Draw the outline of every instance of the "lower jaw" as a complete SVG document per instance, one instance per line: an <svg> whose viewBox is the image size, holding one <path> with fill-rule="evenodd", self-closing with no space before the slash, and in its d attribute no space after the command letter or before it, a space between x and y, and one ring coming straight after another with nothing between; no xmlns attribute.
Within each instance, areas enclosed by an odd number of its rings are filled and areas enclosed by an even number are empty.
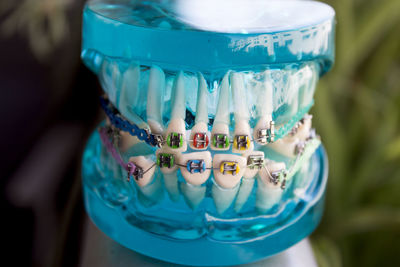
<svg viewBox="0 0 400 267"><path fill-rule="evenodd" d="M233 204L222 216L216 212L210 191L213 185L211 178L206 185L207 193L197 208L193 210L188 207L183 196L179 196L176 203L165 196L155 204L150 200L145 200L138 189L117 178L118 168L100 166L101 143L96 133L89 141L83 156L83 184L86 210L93 221L102 231L119 243L142 254L162 260L180 264L197 265L235 265L259 260L277 253L291 246L309 235L317 226L322 215L328 166L324 149L321 145L311 158L309 168L298 173L287 187L279 204L267 212L262 214L255 207L256 184L240 213L236 213ZM184 183L184 179L178 175L179 183Z"/></svg>

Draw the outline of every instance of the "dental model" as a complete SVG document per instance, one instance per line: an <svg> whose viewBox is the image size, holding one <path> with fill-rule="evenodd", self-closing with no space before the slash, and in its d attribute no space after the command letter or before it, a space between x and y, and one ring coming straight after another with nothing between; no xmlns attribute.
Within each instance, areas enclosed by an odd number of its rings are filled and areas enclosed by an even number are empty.
<svg viewBox="0 0 400 267"><path fill-rule="evenodd" d="M162 139L164 128L162 118L163 103L164 103L163 99L165 91L165 75L163 71L159 68L155 66L153 66L150 71L148 87L147 101L146 110L147 118L147 122L150 128L152 134L157 135L158 141L162 143Z"/></svg>
<svg viewBox="0 0 400 267"><path fill-rule="evenodd" d="M229 150L230 146L229 127L230 118L229 103L230 96L229 91L229 73L224 76L220 86L221 87L220 92L217 109L213 125L211 136L211 143L210 147L214 150Z"/></svg>
<svg viewBox="0 0 400 267"><path fill-rule="evenodd" d="M256 203L256 207L257 211L261 214L265 214L273 207L279 203L281 199L283 194L282 185L284 186L285 180L285 171L286 165L282 162L276 162L270 161L259 171L259 177L257 181Z"/></svg>
<svg viewBox="0 0 400 267"><path fill-rule="evenodd" d="M236 212L240 212L242 208L247 201L253 189L255 179L254 179L264 164L264 153L260 151L251 151L241 155L247 159L247 166L242 179L238 193L236 199L235 206L234 208Z"/></svg>
<svg viewBox="0 0 400 267"><path fill-rule="evenodd" d="M237 73L233 72L230 76L230 82L232 90L234 109L235 128L232 152L235 153L242 153L246 151L252 151L254 146L251 140L250 126L248 122L250 117L247 103L246 88L245 89L244 75L241 73Z"/></svg>
<svg viewBox="0 0 400 267"><path fill-rule="evenodd" d="M257 96L256 107L259 118L255 128L253 132L253 138L258 144L265 145L269 143L274 142L275 134L275 124L272 119L273 105L273 88L271 75L269 70L265 71L266 80L259 84L255 88L255 92Z"/></svg>
<svg viewBox="0 0 400 267"><path fill-rule="evenodd" d="M285 156L292 158L296 156L299 152L299 150L308 137L310 136L312 116L307 114L303 119L296 124L288 135L283 138L276 141L274 143L268 144L268 147L272 149Z"/></svg>
<svg viewBox="0 0 400 267"><path fill-rule="evenodd" d="M164 177L164 184L169 196L172 201L177 202L180 196L178 185L178 179L177 174L178 166L176 163L177 158L175 153L171 153L168 149L167 151L164 147L156 151L157 163Z"/></svg>
<svg viewBox="0 0 400 267"><path fill-rule="evenodd" d="M216 208L217 212L220 214L224 213L231 205L233 201L236 196L239 189L239 184L244 173L245 173L246 165L247 161L245 157L240 156L231 154L216 154L213 159L213 165L214 183L212 187L212 195Z"/></svg>
<svg viewBox="0 0 400 267"><path fill-rule="evenodd" d="M180 187L185 200L189 207L194 210L201 203L205 196L206 190L206 186L203 186L208 179L211 173L212 165L212 157L210 152L206 151L202 152L197 152L184 154L180 154L178 158L180 169L182 175L186 181L186 183L181 183Z"/></svg>
<svg viewBox="0 0 400 267"><path fill-rule="evenodd" d="M156 163L153 161L143 156L137 156L135 157L130 157L128 161L135 165L135 169L133 173L132 172L132 177L134 181L137 185L139 190L143 195L147 199L151 202L154 203L158 202L161 198L162 192L162 186L158 179L156 179L154 174L156 169L155 167Z"/></svg>
<svg viewBox="0 0 400 267"><path fill-rule="evenodd" d="M171 108L171 119L165 134L166 138L166 143L165 147L172 151L179 152L183 152L187 150L186 132L184 119L186 115L185 94L185 90L184 75L181 71L177 76L173 85L171 99L172 99Z"/></svg>
<svg viewBox="0 0 400 267"><path fill-rule="evenodd" d="M195 124L191 131L190 138L190 147L195 150L200 150L207 149L209 142L209 138L207 134L208 130L208 118L207 99L208 91L206 82L203 76L200 73L198 76L198 91L196 109L196 113Z"/></svg>

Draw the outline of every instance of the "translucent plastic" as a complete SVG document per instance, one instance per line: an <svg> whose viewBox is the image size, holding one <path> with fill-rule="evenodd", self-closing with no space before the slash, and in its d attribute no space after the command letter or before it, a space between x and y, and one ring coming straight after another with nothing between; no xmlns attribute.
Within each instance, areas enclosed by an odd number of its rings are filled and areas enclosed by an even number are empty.
<svg viewBox="0 0 400 267"><path fill-rule="evenodd" d="M323 196L327 178L327 159L318 137L307 138L308 146L296 158L293 154L293 147L281 149L284 144L298 142L295 131L313 104L313 96L319 77L332 67L334 54L334 12L328 5L309 1L250 1L171 0L153 1L118 0L94 0L87 3L84 12L82 58L87 66L97 74L105 93L115 109L125 118L139 128L162 134L165 139L162 149L152 146L125 132L119 132L118 140L110 139L121 159L122 167L102 143L98 131L92 135L84 152L83 165L83 184L87 211L97 226L121 244L152 257L177 263L193 265L230 265L251 262L279 252L307 236L317 225L322 214ZM237 144L241 139L227 140L227 149L219 150L210 138L210 147L200 151L194 147L193 133L220 134L223 129L228 137L250 136L244 153ZM252 169L248 152L260 156L267 162L284 167L290 171L281 189L262 177L273 177L267 168ZM149 183L127 176L125 163L141 155L148 166ZM192 179L190 166L179 163L184 159L191 159L195 167L201 154L210 166L204 168L199 174L210 173L203 183ZM272 121L275 126L275 144L262 145L256 137L259 126ZM162 162L160 155L169 152L175 156L174 161ZM183 137L178 145L171 145L172 137L178 133ZM223 158L234 159L219 165L214 163ZM219 175L232 174L221 183ZM103 127L109 124L108 120L99 126L102 132L106 132ZM246 179L247 171L254 175Z"/></svg>
<svg viewBox="0 0 400 267"><path fill-rule="evenodd" d="M117 179L122 176L120 167L104 153L97 132L90 139L84 153L83 162L84 191L86 208L91 218L98 227L113 239L128 247L146 255L175 263L204 266L215 265L229 265L246 263L258 260L282 251L301 240L312 232L318 224L322 215L324 194L326 185L328 168L326 154L321 146L311 158L295 176L285 193L284 201L264 215L259 215L253 207L256 196L255 192L247 204L247 211L237 215L232 209L223 217L216 212L209 190L201 205L194 213L186 203L183 197L177 202L173 202L163 193L162 201L155 205L146 207L146 200L138 194L134 183L129 184L123 179ZM179 183L184 184L184 180L180 179Z"/></svg>

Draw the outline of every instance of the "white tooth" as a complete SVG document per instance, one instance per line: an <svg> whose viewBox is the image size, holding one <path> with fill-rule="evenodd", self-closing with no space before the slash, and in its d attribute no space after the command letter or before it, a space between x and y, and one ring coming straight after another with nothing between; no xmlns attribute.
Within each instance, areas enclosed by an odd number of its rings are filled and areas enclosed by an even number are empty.
<svg viewBox="0 0 400 267"><path fill-rule="evenodd" d="M234 107L234 111L235 121L248 121L249 119L249 110L248 110L246 90L244 80L244 75L241 73L231 73L230 77L230 81L232 90L233 101Z"/></svg>
<svg viewBox="0 0 400 267"><path fill-rule="evenodd" d="M270 70L266 70L263 74L264 78L262 82L258 83L256 87L255 88L255 95L257 96L256 101L256 109L258 113L259 117L267 117L267 118L271 116L273 112L273 80L271 74L272 74Z"/></svg>
<svg viewBox="0 0 400 267"><path fill-rule="evenodd" d="M208 132L208 120L207 97L208 93L207 86L206 82L203 76L199 72L198 79L199 83L198 87L198 91L196 109L196 113L195 124L191 131L190 138L191 141L189 146L193 149L198 150L206 149L208 145L204 144L203 147L198 147L194 146L194 139L196 134L203 134ZM207 135L206 137L209 144L209 138Z"/></svg>
<svg viewBox="0 0 400 267"><path fill-rule="evenodd" d="M249 179L254 178L257 174L261 168L262 167L254 167L252 168L248 166L247 167L244 173L243 177ZM247 164L249 163L251 159L249 158L254 157L259 157L263 159L264 161L264 152L260 151L251 151L244 153L242 156L246 158L247 162Z"/></svg>
<svg viewBox="0 0 400 267"><path fill-rule="evenodd" d="M214 122L212 130L210 144L211 142L211 149L216 150L229 150L230 144L224 147L219 148L213 145L213 139L216 134L224 134L229 141L229 124L230 120L229 101L230 97L229 90L229 72L223 79L220 86L221 87L218 102L217 110L215 115Z"/></svg>
<svg viewBox="0 0 400 267"><path fill-rule="evenodd" d="M307 114L303 119L303 122L299 127L295 136L301 140L304 141L310 136L310 133L312 125L312 116Z"/></svg>
<svg viewBox="0 0 400 267"><path fill-rule="evenodd" d="M163 174L164 180L164 184L168 193L169 197L170 195L171 200L175 202L179 200L179 196L178 180L177 173L178 167L176 163L176 154L174 154L167 150L163 148L162 148L156 151L157 160L159 158L159 154L162 153L170 154L173 158L173 165L169 168L165 166L159 166L160 169Z"/></svg>
<svg viewBox="0 0 400 267"><path fill-rule="evenodd" d="M261 151L250 151L241 155L247 159L247 166L243 176L242 182L240 185L239 191L236 199L235 206L235 212L239 212L247 201L253 189L254 183L254 178L262 167L261 166L257 166L251 167L249 165L251 160L249 159L252 157L258 157L263 160L264 160L264 153ZM262 161L260 164L264 164Z"/></svg>
<svg viewBox="0 0 400 267"><path fill-rule="evenodd" d="M183 120L185 119L186 112L185 97L185 78L183 72L179 72L174 82L174 84L172 89L171 102L172 100L171 107L171 117L172 119L179 118Z"/></svg>
<svg viewBox="0 0 400 267"><path fill-rule="evenodd" d="M234 140L232 150L233 153L242 153L246 151L252 151L254 147L254 145L252 141L251 142L252 137L251 136L250 127L248 123L248 121L242 120L238 121L236 121L235 126Z"/></svg>
<svg viewBox="0 0 400 267"><path fill-rule="evenodd" d="M162 134L164 129L162 119L163 102L163 98L165 93L165 75L163 71L159 67L153 66L150 71L148 87L147 102L147 111L146 109L147 117L147 121L152 133L158 134Z"/></svg>
<svg viewBox="0 0 400 267"><path fill-rule="evenodd" d="M254 88L254 93L257 97L256 98L256 108L259 118L255 128L253 132L253 137L256 142L260 144L264 145L269 141L266 139L260 139L259 134L261 130L266 130L270 129L272 119L273 105L273 81L270 70L266 70L263 74L264 78L262 82L257 83L257 84Z"/></svg>
<svg viewBox="0 0 400 267"><path fill-rule="evenodd" d="M262 168L259 173L259 177L257 180L256 205L258 212L262 214L266 213L273 207L279 203L282 197L283 191L281 188L281 183L274 184L270 179L271 179L270 173L277 171L284 170L286 167L285 163L280 162L276 163L276 162L271 161L266 164L266 168Z"/></svg>
<svg viewBox="0 0 400 267"><path fill-rule="evenodd" d="M165 147L177 152L183 152L187 150L186 132L184 119L185 119L186 106L185 103L185 91L184 76L182 72L180 72L177 77L174 84L172 91L172 102L171 119L167 128L165 136L165 140L167 140L167 143ZM175 135L181 135L181 137L176 137L178 142L174 144L175 141L172 141ZM171 143L168 143L168 139L171 139Z"/></svg>
<svg viewBox="0 0 400 267"><path fill-rule="evenodd" d="M195 150L202 150L207 149L208 145L205 143L199 143L201 146L200 148L199 145L196 147L194 142L195 136L196 134L200 134L204 136L205 137L204 141L210 143L210 140L208 134L208 128L207 124L203 122L198 122L200 123L195 124L193 128L191 129L190 138L190 147ZM195 143L197 144L199 142Z"/></svg>
<svg viewBox="0 0 400 267"><path fill-rule="evenodd" d="M212 192L211 192L216 208L217 212L220 214L224 213L232 204L237 194L240 185L236 185L236 187L227 189L221 187L213 181Z"/></svg>
<svg viewBox="0 0 400 267"><path fill-rule="evenodd" d="M117 104L117 92L121 77L120 71L118 65L115 61L104 61L102 65L102 69L101 70L102 74L100 76L99 74L100 82L101 84L103 89L107 94L109 101L115 105Z"/></svg>
<svg viewBox="0 0 400 267"><path fill-rule="evenodd" d="M144 172L143 177L138 179L134 179L134 177L132 177L135 181L139 187L143 187L147 185L152 182L154 175L155 169L155 162L143 156L138 156L134 157L130 157L128 162L132 162Z"/></svg>
<svg viewBox="0 0 400 267"><path fill-rule="evenodd" d="M296 145L299 143L300 139L289 136L284 137L284 138L277 140L273 143L268 144L268 147L274 150L284 156L292 158L296 156Z"/></svg>
<svg viewBox="0 0 400 267"><path fill-rule="evenodd" d="M122 78L122 82L118 108L122 115L133 123L137 125L141 128L143 128L147 126L141 118L134 112L134 108L137 104L139 93L140 68L138 64L133 63L129 67L124 73Z"/></svg>
<svg viewBox="0 0 400 267"><path fill-rule="evenodd" d="M318 72L315 64L311 64L306 66L299 71L299 73L302 77L301 82L302 82L302 86L300 90L299 98L299 102L302 109L303 108L309 105L312 101L314 93L318 78Z"/></svg>
<svg viewBox="0 0 400 267"><path fill-rule="evenodd" d="M289 134L285 136L285 137L274 142L275 143L268 144L268 147L287 157L295 157L296 155L296 145L300 142L304 142L310 135L312 120L312 116L307 114L304 118L303 123L301 123L296 132L294 135Z"/></svg>
<svg viewBox="0 0 400 267"><path fill-rule="evenodd" d="M165 136L166 143L164 146L166 150L176 152L183 152L187 150L186 132L184 119L183 120L179 118L173 118L169 123ZM176 137L176 141L172 140ZM176 136L181 134L181 137Z"/></svg>
<svg viewBox="0 0 400 267"><path fill-rule="evenodd" d="M247 201L253 189L255 179L251 178L243 178L236 198L235 206L234 208L236 212L240 212L244 205Z"/></svg>
<svg viewBox="0 0 400 267"><path fill-rule="evenodd" d="M247 160L244 157L232 154L216 154L213 159L213 171L215 180L219 186L226 189L233 188L239 183L246 169ZM228 168L232 166L233 167L238 167L236 173L228 172L224 174L220 171L225 163ZM236 166L233 164L230 163L236 163Z"/></svg>
<svg viewBox="0 0 400 267"><path fill-rule="evenodd" d="M154 176L153 181L145 186L141 187L137 186L139 194L138 193L138 198L139 200L142 204L143 205L147 207L151 206L159 202L163 199L163 191L161 174L158 170Z"/></svg>
<svg viewBox="0 0 400 267"><path fill-rule="evenodd" d="M197 185L196 186L204 184L208 179L211 173L212 164L212 160L211 153L207 151L202 152L196 152L192 153L180 154L178 157L179 164L183 166L179 167L182 175L186 181L188 183L192 185ZM187 165L190 160L200 160L204 161L205 170L198 171L194 170L194 173L189 172Z"/></svg>
<svg viewBox="0 0 400 267"><path fill-rule="evenodd" d="M208 89L207 84L203 76L199 72L198 79L198 91L196 109L196 114L195 123L197 124L201 122L208 124L208 101L207 103Z"/></svg>
<svg viewBox="0 0 400 267"><path fill-rule="evenodd" d="M241 73L231 73L230 80L232 91L234 111L235 124L234 139L234 144L232 150L233 153L239 153L244 151L253 150L253 143L251 139L250 127L248 122L249 120L249 112L247 102L247 98L245 85L244 80L244 75ZM243 138L247 138L247 141L243 143L245 146L240 146L239 136L243 136Z"/></svg>
<svg viewBox="0 0 400 267"><path fill-rule="evenodd" d="M239 184L242 177L245 171L246 165L246 158L237 155L229 154L216 154L213 159L213 165L214 183L212 189L212 194L214 202L216 206L217 211L221 214L227 210L231 205L239 189ZM221 166L224 170L224 164L226 168L231 166L236 167L236 171L229 171L226 173L221 172Z"/></svg>
<svg viewBox="0 0 400 267"><path fill-rule="evenodd" d="M195 210L203 200L205 196L206 190L206 186L199 186L193 185L186 183L180 183L180 187L185 200L185 201L191 209Z"/></svg>
<svg viewBox="0 0 400 267"><path fill-rule="evenodd" d="M293 175L297 172L306 161L310 161L309 160L319 146L321 142L318 138L314 138L314 139L307 141L307 143L306 143L303 151L299 160L296 160L294 164L291 168L291 170L289 174L287 176L287 180L290 180Z"/></svg>
<svg viewBox="0 0 400 267"><path fill-rule="evenodd" d="M264 145L268 143L269 143L268 137L263 135L261 131L269 130L271 126L272 118L272 116L270 115L265 115L267 116L260 117L254 129L253 136L254 140L258 143Z"/></svg>
<svg viewBox="0 0 400 267"><path fill-rule="evenodd" d="M214 123L212 130L210 144L211 149L213 150L217 150L221 151L225 150L229 150L230 146L229 133L229 128L228 124L216 124ZM222 144L221 147L215 146L214 141L214 140L217 136L225 136L226 140L226 141L224 144L222 141L223 146Z"/></svg>

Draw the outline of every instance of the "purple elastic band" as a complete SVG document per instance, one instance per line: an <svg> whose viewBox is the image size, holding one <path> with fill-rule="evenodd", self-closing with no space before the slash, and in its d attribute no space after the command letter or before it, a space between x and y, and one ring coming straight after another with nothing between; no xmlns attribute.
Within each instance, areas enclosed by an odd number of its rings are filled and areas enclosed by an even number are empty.
<svg viewBox="0 0 400 267"><path fill-rule="evenodd" d="M128 173L128 179L134 173L136 169L136 165L133 162L125 163L118 152L116 150L114 146L109 139L106 128L103 127L99 129L100 137L103 143L107 150L113 157Z"/></svg>

